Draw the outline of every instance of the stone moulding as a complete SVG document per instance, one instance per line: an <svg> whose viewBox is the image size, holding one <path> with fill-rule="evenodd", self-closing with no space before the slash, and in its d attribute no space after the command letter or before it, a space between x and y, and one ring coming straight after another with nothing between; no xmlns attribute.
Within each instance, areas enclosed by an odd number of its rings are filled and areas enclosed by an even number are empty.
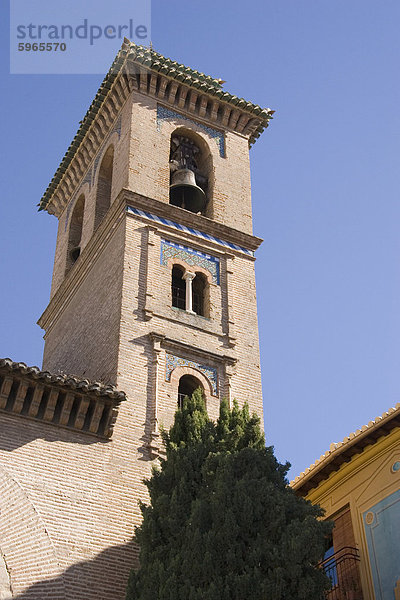
<svg viewBox="0 0 400 600"><path fill-rule="evenodd" d="M255 260L254 253L259 247L263 240L255 236L240 231L230 226L220 223L202 215L198 215L179 207L174 206L165 202L144 196L124 188L117 197L116 202L124 199L126 203L126 214L135 215L145 220L151 220L162 226L179 230L191 236L201 238L213 245L224 246L230 253L237 252L247 256L251 260Z"/></svg>
<svg viewBox="0 0 400 600"><path fill-rule="evenodd" d="M148 212L132 206L127 206L127 212L159 223L168 226L204 239L226 247L231 250L235 250L253 258L254 253L253 251L240 246L231 242L226 241L195 229L170 220Z"/></svg>
<svg viewBox="0 0 400 600"><path fill-rule="evenodd" d="M7 359L0 359L0 412L47 423L54 426L62 427L104 438L110 438L117 415L118 407L122 401L126 400L125 393L119 391L113 386L81 379L71 376L60 374L56 375L45 371L41 371L36 367L29 367L24 363L17 363Z"/></svg>

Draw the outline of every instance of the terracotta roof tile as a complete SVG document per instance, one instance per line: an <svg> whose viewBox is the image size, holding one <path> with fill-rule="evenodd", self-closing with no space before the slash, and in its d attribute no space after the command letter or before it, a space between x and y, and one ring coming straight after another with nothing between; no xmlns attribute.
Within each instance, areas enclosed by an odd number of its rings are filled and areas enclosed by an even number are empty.
<svg viewBox="0 0 400 600"><path fill-rule="evenodd" d="M346 436L342 441L330 444L329 449L318 459L293 480L289 483L291 487L304 493L316 486L322 480L328 478L331 472L336 470L353 455L362 451L364 447L374 442L377 438L387 434L396 427L400 426L400 402L396 406L391 408L380 416L377 417L372 421Z"/></svg>
<svg viewBox="0 0 400 600"><path fill-rule="evenodd" d="M61 373L56 374L45 371L41 371L37 366L28 366L22 362L14 362L9 358L2 358L0 361L0 368L4 368L13 373L17 373L21 375L26 375L36 380L41 380L46 383L59 385L74 390L86 391L99 396L107 397L115 401L121 401L126 400L126 396L124 392L119 390L114 386L110 384L106 384L99 382L92 382L86 379L79 378L75 376Z"/></svg>

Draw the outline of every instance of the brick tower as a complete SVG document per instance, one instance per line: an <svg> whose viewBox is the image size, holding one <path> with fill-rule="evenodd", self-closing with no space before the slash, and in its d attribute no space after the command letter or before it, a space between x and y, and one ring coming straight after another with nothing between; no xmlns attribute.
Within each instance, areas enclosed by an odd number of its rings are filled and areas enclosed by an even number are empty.
<svg viewBox="0 0 400 600"><path fill-rule="evenodd" d="M19 512L27 505L45 527L47 544L40 570L21 577L12 549L3 548L0 529L0 576L2 555L14 580L14 590L29 590L29 599L40 599L51 590L51 597L79 600L123 600L128 572L134 559L133 528L141 519L137 500L147 498L142 480L149 475L153 461L162 451L158 428L170 426L180 399L200 385L211 417L216 418L221 398L237 399L262 416L262 401L253 253L262 241L252 235L249 147L267 125L273 113L224 91L219 81L125 40L39 206L57 217L59 224L50 303L38 322L45 331L43 371L5 360L0 365L3 374L0 416L15 425L14 436L27 436L26 441L11 441L14 457L13 475L7 471L9 449L2 450L0 463L26 494L13 504ZM10 494L19 495L10 482Z"/></svg>

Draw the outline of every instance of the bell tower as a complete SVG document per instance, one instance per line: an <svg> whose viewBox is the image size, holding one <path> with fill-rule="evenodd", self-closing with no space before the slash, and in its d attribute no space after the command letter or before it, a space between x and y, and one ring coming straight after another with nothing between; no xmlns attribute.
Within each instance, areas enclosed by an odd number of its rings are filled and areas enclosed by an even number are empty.
<svg viewBox="0 0 400 600"><path fill-rule="evenodd" d="M36 441L20 450L21 473L29 462L29 493L39 508L57 555L58 567L70 573L75 599L124 599L127 577L136 551L130 540L140 519L138 500L148 497L142 480L150 475L152 461L163 452L159 427L169 427L183 397L201 386L210 417L217 418L221 399L245 403L262 418L262 399L254 263L254 252L262 241L252 234L249 148L267 125L273 113L224 91L219 81L125 40L41 201L40 208L56 216L59 222L50 301L39 322L46 335L40 389L33 388L32 413L41 428ZM89 583L83 595L73 574L77 564ZM36 406L51 374L52 387L37 413ZM125 399L104 411L106 394ZM112 573L104 562L107 558L116 567ZM46 487L46 495L37 485L38 480Z"/></svg>
<svg viewBox="0 0 400 600"><path fill-rule="evenodd" d="M116 422L115 435L137 435L137 454L158 453L158 426L170 426L182 388L199 385L203 388L209 414L216 418L221 398L237 399L262 416L262 402L253 253L262 241L252 235L249 148L272 117L272 112L223 91L220 81L166 59L157 53L125 41L43 199L40 206L59 217L59 226L50 303L39 322L46 332L43 368L52 372L60 371L114 384L130 398Z"/></svg>

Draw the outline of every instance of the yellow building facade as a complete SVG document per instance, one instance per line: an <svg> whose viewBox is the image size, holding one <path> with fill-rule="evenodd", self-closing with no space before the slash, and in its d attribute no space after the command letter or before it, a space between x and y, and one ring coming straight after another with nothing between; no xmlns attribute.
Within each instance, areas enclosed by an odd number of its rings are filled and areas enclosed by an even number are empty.
<svg viewBox="0 0 400 600"><path fill-rule="evenodd" d="M323 566L332 582L332 588L328 595L329 600L400 600L400 403L361 429L351 434L340 443L332 444L329 450L291 483L292 488L300 495L323 508L327 519L334 521L334 528Z"/></svg>

